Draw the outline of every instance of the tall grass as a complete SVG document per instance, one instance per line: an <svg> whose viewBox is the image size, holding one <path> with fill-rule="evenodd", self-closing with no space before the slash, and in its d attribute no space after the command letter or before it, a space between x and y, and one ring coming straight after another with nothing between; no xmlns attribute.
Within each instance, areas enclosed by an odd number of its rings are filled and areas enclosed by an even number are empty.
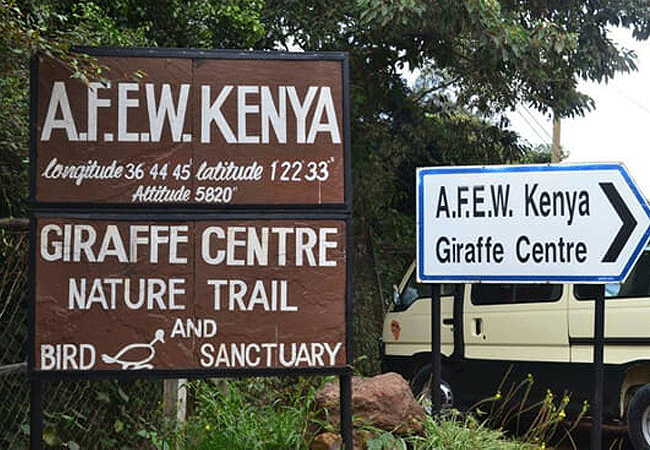
<svg viewBox="0 0 650 450"><path fill-rule="evenodd" d="M557 396L548 389L542 399L531 399L531 393L535 377L531 374L519 382L511 382L507 387L508 379L512 366L506 374L494 396L484 400L472 408L473 414L481 419L486 426L492 429L508 430L525 442L541 445L557 445L572 441L572 432L576 429L588 410L589 406L587 402L582 403L578 414L568 419L567 411L572 401L570 394L565 392L562 396Z"/></svg>
<svg viewBox="0 0 650 450"><path fill-rule="evenodd" d="M314 402L316 391L328 380L320 378L252 378L241 380L200 380L189 383L190 395L194 400L194 409L185 425L166 431L148 431L151 447L161 450L195 449L200 450L226 449L233 450L309 450L316 434L325 430L337 432L336 428L325 423L326 413L316 410ZM364 425L362 421L355 420L355 427L368 450L426 450L430 449L461 450L530 450L544 447L507 438L502 431L487 428L485 421L479 421L473 416L451 411L441 416L424 418L424 433L419 435L401 436Z"/></svg>
<svg viewBox="0 0 650 450"><path fill-rule="evenodd" d="M191 396L195 399L195 414L182 428L171 435L170 439L177 448L204 450L224 449L243 450L307 449L311 440L309 429L313 417L312 406L319 382L305 379L289 380L268 378L260 379L217 381L203 380L190 383Z"/></svg>
<svg viewBox="0 0 650 450"><path fill-rule="evenodd" d="M466 450L470 449L491 450L529 450L541 448L539 446L512 439L507 439L502 431L487 428L483 422L479 422L474 416L461 414L456 411L449 411L436 418L427 416L424 423L425 427L424 435L410 437L407 441L411 448L415 450L436 450L440 449L451 450Z"/></svg>

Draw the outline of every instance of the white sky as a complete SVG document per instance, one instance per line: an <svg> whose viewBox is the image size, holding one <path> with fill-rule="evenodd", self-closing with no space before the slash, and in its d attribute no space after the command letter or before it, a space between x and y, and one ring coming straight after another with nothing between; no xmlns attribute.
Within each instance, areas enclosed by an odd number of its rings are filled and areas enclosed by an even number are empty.
<svg viewBox="0 0 650 450"><path fill-rule="evenodd" d="M611 38L622 46L636 50L638 71L627 74L618 74L607 84L581 83L580 90L593 98L596 103L596 109L579 118L562 120L561 129L561 146L570 153L566 163L593 162L618 162L623 163L646 198L650 199L650 41L638 42L630 38L630 34L625 30L615 30ZM534 146L538 144L550 144L552 140L552 122L530 109L521 109L510 115L513 129L518 132Z"/></svg>

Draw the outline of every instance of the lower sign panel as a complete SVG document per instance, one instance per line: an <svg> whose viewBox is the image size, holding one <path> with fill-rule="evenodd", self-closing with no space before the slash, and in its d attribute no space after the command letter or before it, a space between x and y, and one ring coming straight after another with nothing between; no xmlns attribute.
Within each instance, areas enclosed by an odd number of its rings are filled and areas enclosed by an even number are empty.
<svg viewBox="0 0 650 450"><path fill-rule="evenodd" d="M346 222L341 220L244 220L176 222L159 222L41 218L36 220L35 273L34 371L247 369L284 369L344 367L346 363Z"/></svg>

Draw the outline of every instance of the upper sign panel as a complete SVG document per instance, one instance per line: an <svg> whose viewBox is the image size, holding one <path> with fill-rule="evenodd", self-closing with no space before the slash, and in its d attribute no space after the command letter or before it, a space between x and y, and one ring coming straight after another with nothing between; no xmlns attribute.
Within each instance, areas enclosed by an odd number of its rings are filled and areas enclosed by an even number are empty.
<svg viewBox="0 0 650 450"><path fill-rule="evenodd" d="M563 282L612 282L623 281L650 236L650 208L622 164L590 164L584 165L461 167L427 168L418 170L418 276L420 280L434 282L448 281Z"/></svg>
<svg viewBox="0 0 650 450"><path fill-rule="evenodd" d="M106 79L85 83L71 76L71 68L57 59L39 56L35 135L35 163L33 176L36 202L116 204L190 204L208 206L248 205L335 205L345 203L346 104L344 83L347 60L343 54L310 55L273 55L257 53L184 53L178 57L157 57L155 51L146 55L97 57Z"/></svg>

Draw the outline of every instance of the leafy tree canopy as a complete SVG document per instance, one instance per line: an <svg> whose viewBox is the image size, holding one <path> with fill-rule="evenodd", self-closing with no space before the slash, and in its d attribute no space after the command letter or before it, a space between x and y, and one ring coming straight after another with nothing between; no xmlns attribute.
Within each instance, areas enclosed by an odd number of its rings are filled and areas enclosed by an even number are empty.
<svg viewBox="0 0 650 450"><path fill-rule="evenodd" d="M650 33L650 7L647 2L635 0L620 0L612 2L567 0L443 0L439 1L417 0L350 0L339 3L334 13L331 6L317 0L301 2L276 0L267 3L267 14L275 14L270 36L277 42L286 42L289 35L306 50L344 48L357 52L364 63L376 70L389 72L401 67L432 69L437 73L444 73L448 84L455 88L457 101L485 112L514 107L519 102L528 103L543 112L552 112L560 117L586 113L594 106L592 100L577 91L578 78L601 82L610 80L617 72L635 70L635 53L616 46L608 36L609 28L619 26L630 28L636 39L647 39Z"/></svg>

